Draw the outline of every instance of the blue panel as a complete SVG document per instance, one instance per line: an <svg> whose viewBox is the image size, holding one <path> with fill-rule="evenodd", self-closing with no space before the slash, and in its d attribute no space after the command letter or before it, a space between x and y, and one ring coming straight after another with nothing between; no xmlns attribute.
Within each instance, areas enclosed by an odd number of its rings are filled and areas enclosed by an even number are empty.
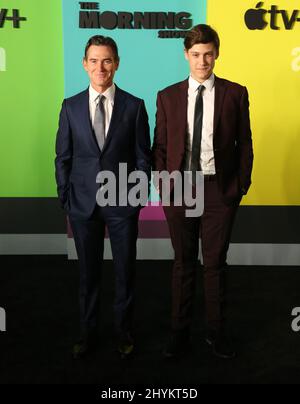
<svg viewBox="0 0 300 404"><path fill-rule="evenodd" d="M178 81L185 79L188 74L188 68L183 53L183 39L158 39L158 29L118 29L109 30L101 28L91 29L79 29L79 14L80 8L78 0L63 0L64 53L65 65L65 96L70 96L82 90L88 86L88 78L81 64L85 45L89 37L98 34L112 37L118 44L121 61L119 69L115 77L115 82L123 89L145 100L149 115L152 132L154 124L156 95L158 90ZM173 12L177 13L185 11L192 14L193 25L206 22L206 0L166 0L162 1L152 0L129 0L103 0L98 3L100 13L108 11L117 13L121 11L128 12Z"/></svg>

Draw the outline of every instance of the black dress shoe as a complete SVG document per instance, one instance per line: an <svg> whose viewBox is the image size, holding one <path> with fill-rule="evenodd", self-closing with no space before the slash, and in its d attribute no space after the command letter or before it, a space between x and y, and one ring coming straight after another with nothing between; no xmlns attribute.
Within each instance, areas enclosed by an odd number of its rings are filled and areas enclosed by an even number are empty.
<svg viewBox="0 0 300 404"><path fill-rule="evenodd" d="M134 349L134 341L131 335L129 334L128 334L125 336L120 337L118 343L117 348L117 352L121 360L125 360L129 359L133 357Z"/></svg>
<svg viewBox="0 0 300 404"><path fill-rule="evenodd" d="M94 351L97 345L97 336L96 332L92 332L83 336L73 347L73 360L77 360L85 358L88 354Z"/></svg>
<svg viewBox="0 0 300 404"><path fill-rule="evenodd" d="M237 356L236 355L231 339L225 334L222 332L209 332L206 337L206 340L207 344L211 346L213 354L218 357L224 359L232 359Z"/></svg>
<svg viewBox="0 0 300 404"><path fill-rule="evenodd" d="M180 330L172 333L172 334L164 350L163 351L163 356L167 359L173 359L178 357L186 352L190 347L190 333L188 329L183 329L185 330Z"/></svg>

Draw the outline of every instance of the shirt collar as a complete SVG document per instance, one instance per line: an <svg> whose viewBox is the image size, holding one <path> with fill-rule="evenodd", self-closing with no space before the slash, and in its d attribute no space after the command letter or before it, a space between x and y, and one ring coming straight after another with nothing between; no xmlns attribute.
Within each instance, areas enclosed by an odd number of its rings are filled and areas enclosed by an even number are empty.
<svg viewBox="0 0 300 404"><path fill-rule="evenodd" d="M201 84L206 87L204 88L209 91L212 91L213 88L215 83L215 76L213 72L210 77L205 81L202 83ZM189 89L190 89L194 92L196 92L198 90L200 83L191 76L189 76Z"/></svg>
<svg viewBox="0 0 300 404"><path fill-rule="evenodd" d="M111 87L110 87L103 93L101 95L105 96L105 97L112 105L114 102L114 100L116 88L115 84L113 83ZM95 90L90 83L89 90L89 94L90 100L97 103L98 101L98 97L100 93Z"/></svg>

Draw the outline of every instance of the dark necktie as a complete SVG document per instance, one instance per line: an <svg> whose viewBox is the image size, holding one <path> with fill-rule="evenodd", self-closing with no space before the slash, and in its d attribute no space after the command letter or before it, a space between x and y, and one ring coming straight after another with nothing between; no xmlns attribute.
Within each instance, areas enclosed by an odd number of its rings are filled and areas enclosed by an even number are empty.
<svg viewBox="0 0 300 404"><path fill-rule="evenodd" d="M200 164L200 158L201 142L202 134L203 112L203 100L202 93L205 88L202 84L198 88L198 92L195 104L194 121L193 140L192 144L191 161L190 169L192 173L193 183L195 185L195 179L196 171L199 171L201 169Z"/></svg>
<svg viewBox="0 0 300 404"><path fill-rule="evenodd" d="M99 101L95 111L94 122L94 130L95 134L100 150L103 148L105 140L105 114L104 105L103 103L105 99L105 97L101 95L99 95Z"/></svg>

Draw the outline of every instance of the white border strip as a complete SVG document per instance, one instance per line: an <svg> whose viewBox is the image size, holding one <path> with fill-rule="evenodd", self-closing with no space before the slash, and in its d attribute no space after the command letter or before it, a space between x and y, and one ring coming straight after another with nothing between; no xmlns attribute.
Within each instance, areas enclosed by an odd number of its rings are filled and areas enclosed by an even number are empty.
<svg viewBox="0 0 300 404"><path fill-rule="evenodd" d="M0 234L0 255L62 255L67 253L67 236L63 234Z"/></svg>
<svg viewBox="0 0 300 404"><path fill-rule="evenodd" d="M300 266L300 244L231 244L229 249L227 262L231 265L263 265L296 266ZM169 239L139 239L137 246L137 259L156 260L172 260L174 256L173 250ZM68 255L69 259L77 259L76 251L74 241L73 239L68 239ZM110 244L109 240L105 240L105 246L104 259L112 259Z"/></svg>
<svg viewBox="0 0 300 404"><path fill-rule="evenodd" d="M16 234L14 235L0 234L0 255L63 255L67 254L69 259L77 259L76 251L74 241L63 234ZM300 266L300 244L231 244L228 254L228 263L232 265L264 265L293 266ZM149 260L172 260L174 256L172 247L169 239L139 239L137 247L138 252L137 257L140 260L144 259ZM110 243L106 238L104 259L112 259Z"/></svg>

